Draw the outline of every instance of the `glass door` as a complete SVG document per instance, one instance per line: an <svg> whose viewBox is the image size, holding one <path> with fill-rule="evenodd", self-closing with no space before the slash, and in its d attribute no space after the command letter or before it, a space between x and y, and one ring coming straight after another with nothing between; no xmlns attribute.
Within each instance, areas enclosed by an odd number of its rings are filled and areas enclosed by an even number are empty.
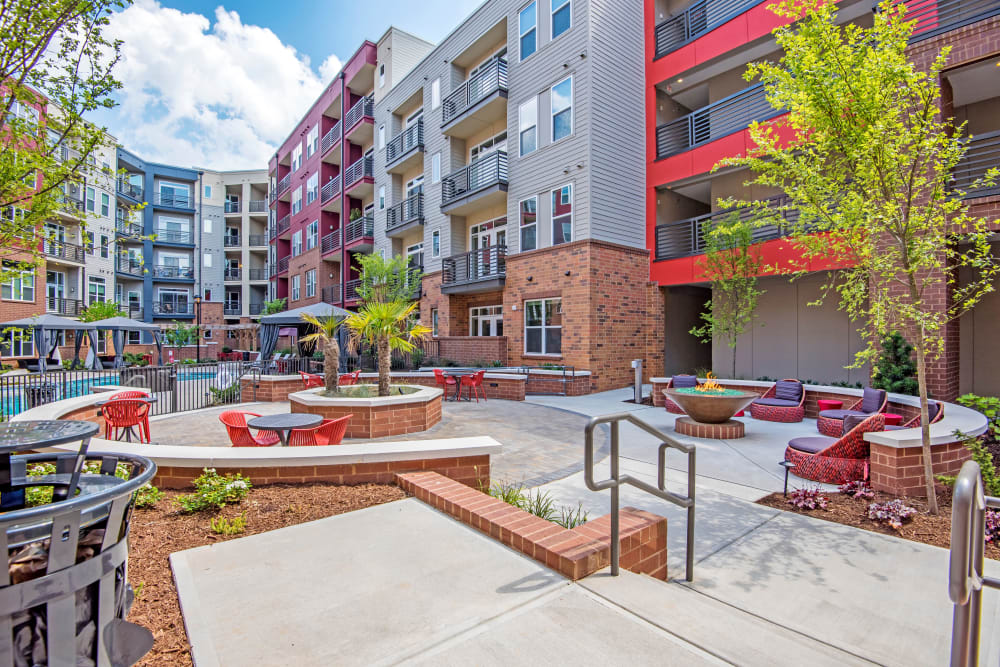
<svg viewBox="0 0 1000 667"><path fill-rule="evenodd" d="M503 336L503 317L501 304L496 306L474 307L470 309L470 336Z"/></svg>
<svg viewBox="0 0 1000 667"><path fill-rule="evenodd" d="M48 310L58 312L65 296L65 273L56 271L47 271L46 278L46 286L47 304Z"/></svg>
<svg viewBox="0 0 1000 667"><path fill-rule="evenodd" d="M491 275L496 271L498 264L498 251L504 249L506 245L506 218L501 218L474 226L470 230L470 244L471 250L476 251L473 255L473 265L479 278Z"/></svg>

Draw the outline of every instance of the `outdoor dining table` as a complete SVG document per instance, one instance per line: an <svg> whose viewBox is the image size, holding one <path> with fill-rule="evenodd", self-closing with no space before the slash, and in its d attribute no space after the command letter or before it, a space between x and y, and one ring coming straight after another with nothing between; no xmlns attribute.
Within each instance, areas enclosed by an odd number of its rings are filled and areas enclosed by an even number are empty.
<svg viewBox="0 0 1000 667"><path fill-rule="evenodd" d="M455 391L452 400L456 402L460 400L461 384L461 378L472 376L477 372L476 369L466 368L451 368L449 369L444 369L443 372L445 376L455 378Z"/></svg>
<svg viewBox="0 0 1000 667"><path fill-rule="evenodd" d="M98 423L70 420L35 421L11 422L0 424L0 511L23 507L25 502L25 490L28 486L47 485L55 486L54 499L73 498L76 494L84 461L91 437L99 432ZM43 478L29 477L23 457L15 456L14 452L34 450L75 441L81 442L72 471L48 475Z"/></svg>
<svg viewBox="0 0 1000 667"><path fill-rule="evenodd" d="M266 415L247 420L247 426L260 430L276 432L279 437L281 446L287 446L288 439L291 431L297 428L311 428L319 425L323 422L322 416L304 413L289 413L285 414Z"/></svg>
<svg viewBox="0 0 1000 667"><path fill-rule="evenodd" d="M151 405L158 402L158 397L150 395L150 396L140 398L126 399L124 400L141 400ZM133 431L132 430L133 426L130 426L123 430L125 431L124 436L127 442L131 442L132 440ZM94 405L99 408L100 408L115 400L123 400L111 398L96 402ZM122 436L118 436L118 440L122 440ZM142 439L140 436L140 442Z"/></svg>

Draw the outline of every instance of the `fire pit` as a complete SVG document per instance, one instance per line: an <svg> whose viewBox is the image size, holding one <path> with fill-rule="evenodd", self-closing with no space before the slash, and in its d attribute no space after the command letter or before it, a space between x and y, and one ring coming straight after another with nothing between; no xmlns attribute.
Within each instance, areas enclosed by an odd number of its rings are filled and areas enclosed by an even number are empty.
<svg viewBox="0 0 1000 667"><path fill-rule="evenodd" d="M668 388L662 392L687 413L688 417L679 417L675 422L675 432L694 437L723 439L740 438L744 436L744 424L731 418L760 396L755 393L722 388L710 378L707 382L697 387L676 389Z"/></svg>

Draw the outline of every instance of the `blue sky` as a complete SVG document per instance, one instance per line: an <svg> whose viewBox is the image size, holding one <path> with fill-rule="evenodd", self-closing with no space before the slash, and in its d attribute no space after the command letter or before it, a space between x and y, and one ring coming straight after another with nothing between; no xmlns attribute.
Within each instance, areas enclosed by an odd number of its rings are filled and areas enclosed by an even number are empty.
<svg viewBox="0 0 1000 667"><path fill-rule="evenodd" d="M107 127L120 143L147 159L180 165L224 169L264 168L268 157L334 74L364 39L378 40L390 23L436 44L483 0L364 0L360 2L245 0L228 4L195 0L136 0L134 5L114 16L108 33L124 41L122 60L115 74L124 85L118 96L120 107L92 118Z"/></svg>

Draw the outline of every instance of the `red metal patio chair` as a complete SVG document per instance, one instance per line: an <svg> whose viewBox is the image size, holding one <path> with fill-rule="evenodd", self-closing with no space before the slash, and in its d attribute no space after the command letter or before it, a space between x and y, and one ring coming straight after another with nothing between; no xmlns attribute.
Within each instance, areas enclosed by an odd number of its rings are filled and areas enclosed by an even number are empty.
<svg viewBox="0 0 1000 667"><path fill-rule="evenodd" d="M117 399L111 400L102 407L102 413L106 426L106 435L118 439L119 429L129 429L133 427L139 427L140 441L149 442L148 422L149 402L135 398Z"/></svg>
<svg viewBox="0 0 1000 667"><path fill-rule="evenodd" d="M354 414L349 414L341 418L325 420L317 427L306 429L293 429L290 434L287 446L318 446L337 445L341 444L350 420Z"/></svg>
<svg viewBox="0 0 1000 667"><path fill-rule="evenodd" d="M445 375L442 369L433 369L436 385L444 390L447 396L448 387L454 387L456 383L456 379Z"/></svg>
<svg viewBox="0 0 1000 667"><path fill-rule="evenodd" d="M109 400L130 399L144 399L149 398L150 394L146 391L134 390L128 390L114 393ZM150 432L149 419L149 411L147 411L142 427L145 431L146 436L148 441Z"/></svg>
<svg viewBox="0 0 1000 667"><path fill-rule="evenodd" d="M346 373L340 375L338 379L338 386L349 386L355 384L355 379L353 373Z"/></svg>
<svg viewBox="0 0 1000 667"><path fill-rule="evenodd" d="M805 394L804 387L798 379L784 379L775 383L759 399L755 399L748 408L752 417L757 420L787 423L800 422L804 419L804 404Z"/></svg>
<svg viewBox="0 0 1000 667"><path fill-rule="evenodd" d="M324 386L324 381L323 377L317 374L314 374L298 371L304 383L305 389Z"/></svg>
<svg viewBox="0 0 1000 667"><path fill-rule="evenodd" d="M267 431L261 432L256 436L252 433L247 425L247 417L259 417L259 414L234 410L230 410L220 414L219 419L226 427L232 446L237 447L261 447L270 446L280 443L280 438L276 433Z"/></svg>
<svg viewBox="0 0 1000 667"><path fill-rule="evenodd" d="M838 438L826 436L810 436L795 438L789 441L784 458L795 465L792 471L798 477L824 483L839 484L868 478L870 449L869 444L864 438L864 433L882 431L884 427L884 414L876 413L863 419L855 416L848 419L860 421L846 433Z"/></svg>
<svg viewBox="0 0 1000 667"><path fill-rule="evenodd" d="M470 399L473 392L475 393L477 403L479 400L479 388L482 387L483 380L486 370L481 370L470 376L461 376L460 399L462 390L467 386ZM484 388L483 390L483 394L484 402L486 399L486 393Z"/></svg>

